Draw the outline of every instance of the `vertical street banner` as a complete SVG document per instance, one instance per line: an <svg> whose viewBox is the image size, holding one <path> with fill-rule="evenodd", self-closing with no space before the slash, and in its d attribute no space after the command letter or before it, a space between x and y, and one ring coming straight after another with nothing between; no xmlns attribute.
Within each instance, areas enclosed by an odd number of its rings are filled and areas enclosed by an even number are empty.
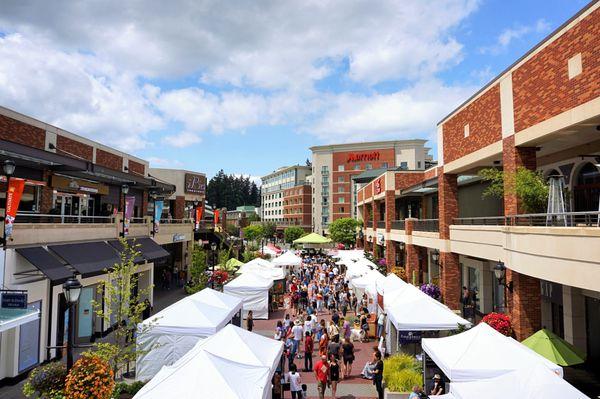
<svg viewBox="0 0 600 399"><path fill-rule="evenodd" d="M214 211L214 224L215 226L218 225L219 219L219 211L220 210L216 209Z"/></svg>
<svg viewBox="0 0 600 399"><path fill-rule="evenodd" d="M127 236L129 232L129 228L130 222L133 216L134 207L135 203L135 197L133 196L126 196L125 199L125 224L124 235Z"/></svg>
<svg viewBox="0 0 600 399"><path fill-rule="evenodd" d="M8 190L6 198L6 209L5 222L6 240L12 235L13 226L16 216L17 212L24 188L25 183L25 179L15 178L11 178L9 181Z"/></svg>
<svg viewBox="0 0 600 399"><path fill-rule="evenodd" d="M162 215L163 209L163 202L162 200L160 201L155 201L154 208L154 219L153 228L154 233L157 233L159 229L160 221Z"/></svg>
<svg viewBox="0 0 600 399"><path fill-rule="evenodd" d="M196 222L195 229L198 230L200 226L200 223L202 219L203 213L203 206L197 206L195 210L195 218Z"/></svg>

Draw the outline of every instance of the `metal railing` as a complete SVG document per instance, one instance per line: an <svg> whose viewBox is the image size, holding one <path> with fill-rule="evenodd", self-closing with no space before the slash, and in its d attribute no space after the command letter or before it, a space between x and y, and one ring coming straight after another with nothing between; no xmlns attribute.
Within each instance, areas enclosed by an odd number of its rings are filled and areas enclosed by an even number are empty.
<svg viewBox="0 0 600 399"><path fill-rule="evenodd" d="M392 222L392 230L405 230L405 220L395 220L393 221Z"/></svg>
<svg viewBox="0 0 600 399"><path fill-rule="evenodd" d="M15 224L34 224L38 223L43 224L108 224L116 222L114 216L95 216L73 215L40 214L32 213L17 213L15 220Z"/></svg>
<svg viewBox="0 0 600 399"><path fill-rule="evenodd" d="M162 224L184 224L193 223L193 219L188 218L185 218L181 219L161 219L160 222Z"/></svg>
<svg viewBox="0 0 600 399"><path fill-rule="evenodd" d="M385 221L378 221L377 224L377 229L384 229L386 228L385 223Z"/></svg>
<svg viewBox="0 0 600 399"><path fill-rule="evenodd" d="M419 219L413 221L413 231L432 232L438 232L439 230L439 219Z"/></svg>
<svg viewBox="0 0 600 399"><path fill-rule="evenodd" d="M461 218L457 218L453 220L453 224L460 225L485 225L508 226L536 226L541 227L545 226L562 227L600 227L600 212L596 211L590 211L588 212L574 212L554 213L550 214L546 213L516 215L487 217Z"/></svg>

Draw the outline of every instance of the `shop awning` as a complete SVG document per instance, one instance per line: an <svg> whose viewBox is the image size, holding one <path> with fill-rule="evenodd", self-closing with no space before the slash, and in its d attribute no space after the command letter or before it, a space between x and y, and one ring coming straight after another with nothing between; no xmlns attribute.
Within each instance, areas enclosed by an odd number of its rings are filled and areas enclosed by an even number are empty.
<svg viewBox="0 0 600 399"><path fill-rule="evenodd" d="M83 277L87 277L102 274L105 269L109 269L121 261L117 252L114 248L103 241L96 242L91 242L48 246L49 249L57 254L76 269Z"/></svg>
<svg viewBox="0 0 600 399"><path fill-rule="evenodd" d="M149 262L169 256L169 252L164 249L150 238L148 237L140 237L142 238L128 239L128 243L131 245L137 245L136 251L140 252L140 256L136 257L135 263L142 263L145 261ZM108 243L119 252L121 252L123 248L119 240L112 240Z"/></svg>
<svg viewBox="0 0 600 399"><path fill-rule="evenodd" d="M68 269L66 265L62 264L58 259L41 246L36 247L22 248L17 248L16 252L22 256L47 277L50 279L53 284L59 284L65 281L73 275L72 271Z"/></svg>
<svg viewBox="0 0 600 399"><path fill-rule="evenodd" d="M38 319L40 317L39 310L25 309L10 309L0 308L0 333Z"/></svg>

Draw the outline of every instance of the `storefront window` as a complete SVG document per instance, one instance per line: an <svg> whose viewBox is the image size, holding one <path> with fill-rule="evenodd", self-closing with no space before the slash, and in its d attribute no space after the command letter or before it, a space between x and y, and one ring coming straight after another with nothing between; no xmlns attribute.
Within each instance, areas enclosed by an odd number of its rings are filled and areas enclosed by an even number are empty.
<svg viewBox="0 0 600 399"><path fill-rule="evenodd" d="M480 303L479 299L480 287L480 271L476 268L468 267L468 288L470 289L474 304L476 309L480 311Z"/></svg>

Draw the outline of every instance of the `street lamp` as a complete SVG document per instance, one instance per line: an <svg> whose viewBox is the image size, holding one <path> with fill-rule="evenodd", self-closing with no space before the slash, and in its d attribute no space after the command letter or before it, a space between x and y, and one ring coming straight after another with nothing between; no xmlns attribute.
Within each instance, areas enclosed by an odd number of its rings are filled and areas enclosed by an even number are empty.
<svg viewBox="0 0 600 399"><path fill-rule="evenodd" d="M507 282L506 279L506 268L503 262L499 261L498 262L493 269L496 279L498 280L499 284L500 285L504 286L508 291L512 293L513 291L513 282Z"/></svg>
<svg viewBox="0 0 600 399"><path fill-rule="evenodd" d="M217 244L216 242L212 242L210 246L211 246L212 254L213 254L212 265L211 285L211 288L215 289L214 288L214 275L215 271L216 255Z"/></svg>
<svg viewBox="0 0 600 399"><path fill-rule="evenodd" d="M14 161L8 159L3 162L3 171L6 178L5 200L4 213L3 225L3 229L2 244L5 251L7 244L6 233L6 224L7 210L8 194L10 177L13 175L16 167Z"/></svg>
<svg viewBox="0 0 600 399"><path fill-rule="evenodd" d="M123 184L121 188L122 196L123 209L122 222L122 228L121 237L125 237L125 233L126 205L126 195L127 195L129 191L129 187L127 184Z"/></svg>
<svg viewBox="0 0 600 399"><path fill-rule="evenodd" d="M153 238L155 236L156 228L156 207L157 193L155 190L151 190L149 194L152 199L153 203L153 212L151 221L152 225L152 226L151 234Z"/></svg>
<svg viewBox="0 0 600 399"><path fill-rule="evenodd" d="M73 364L73 352L74 330L74 313L75 304L78 302L82 288L81 284L74 274L63 285L63 292L68 308L68 321L67 330L68 334L66 347L67 349L67 370L70 370Z"/></svg>
<svg viewBox="0 0 600 399"><path fill-rule="evenodd" d="M439 265L440 254L438 250L434 250L431 255L431 258L436 265Z"/></svg>

